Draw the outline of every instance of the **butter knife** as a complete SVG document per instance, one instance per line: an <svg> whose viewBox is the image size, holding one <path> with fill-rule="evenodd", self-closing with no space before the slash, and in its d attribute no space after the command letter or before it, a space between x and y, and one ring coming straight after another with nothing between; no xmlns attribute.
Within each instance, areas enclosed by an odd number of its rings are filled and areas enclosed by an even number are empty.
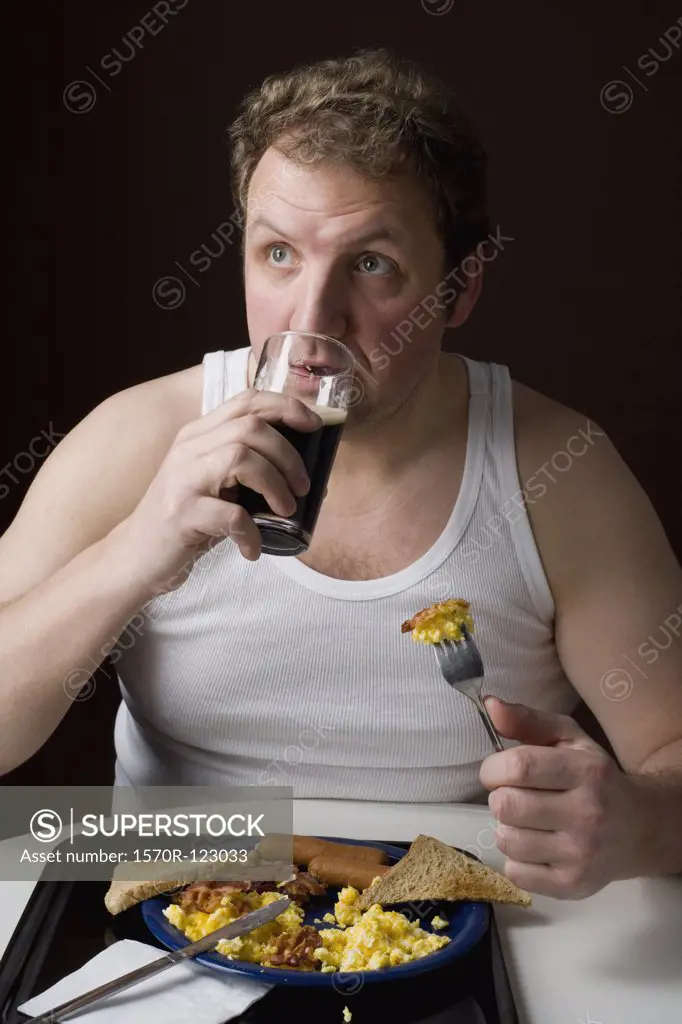
<svg viewBox="0 0 682 1024"><path fill-rule="evenodd" d="M197 941L165 955L145 965L67 1001L55 1007L51 1010L33 1019L32 1024L55 1024L97 1001L129 988L179 963L213 949L220 940L237 938L275 919L290 905L291 899L286 895L266 906L240 917L233 922L214 931Z"/></svg>

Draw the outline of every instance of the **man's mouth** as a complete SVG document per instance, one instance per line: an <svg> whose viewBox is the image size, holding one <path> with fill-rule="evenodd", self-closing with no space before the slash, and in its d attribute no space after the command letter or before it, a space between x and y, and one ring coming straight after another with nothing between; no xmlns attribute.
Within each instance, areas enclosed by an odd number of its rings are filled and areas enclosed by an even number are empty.
<svg viewBox="0 0 682 1024"><path fill-rule="evenodd" d="M326 364L311 362L295 364L290 366L291 372L298 376L313 377L322 377L331 375L339 372L339 368Z"/></svg>

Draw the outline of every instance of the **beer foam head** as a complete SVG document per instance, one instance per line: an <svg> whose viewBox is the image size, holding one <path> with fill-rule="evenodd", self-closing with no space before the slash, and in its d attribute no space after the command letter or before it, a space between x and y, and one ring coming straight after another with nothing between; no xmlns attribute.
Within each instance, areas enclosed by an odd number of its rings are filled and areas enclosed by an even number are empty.
<svg viewBox="0 0 682 1024"><path fill-rule="evenodd" d="M307 403L314 413L319 415L323 422L323 426L335 426L344 424L347 417L347 410L343 408L318 405L311 403Z"/></svg>

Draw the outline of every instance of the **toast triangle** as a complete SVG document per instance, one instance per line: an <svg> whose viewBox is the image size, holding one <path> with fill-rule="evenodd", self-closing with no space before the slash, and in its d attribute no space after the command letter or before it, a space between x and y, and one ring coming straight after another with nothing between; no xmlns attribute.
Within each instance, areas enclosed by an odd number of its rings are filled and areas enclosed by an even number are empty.
<svg viewBox="0 0 682 1024"><path fill-rule="evenodd" d="M498 872L432 837L420 834L412 843L408 852L383 876L362 892L358 906L364 910L375 903L383 905L421 900L442 900L446 901L469 900L504 903L531 906L531 894L520 888Z"/></svg>
<svg viewBox="0 0 682 1024"><path fill-rule="evenodd" d="M145 900L177 888L184 883L174 881L131 881L113 880L104 898L105 905L111 914L115 915Z"/></svg>

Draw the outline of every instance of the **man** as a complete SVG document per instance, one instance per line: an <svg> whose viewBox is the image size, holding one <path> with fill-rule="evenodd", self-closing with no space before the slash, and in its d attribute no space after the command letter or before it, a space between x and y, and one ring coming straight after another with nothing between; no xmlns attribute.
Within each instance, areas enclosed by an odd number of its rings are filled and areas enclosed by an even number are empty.
<svg viewBox="0 0 682 1024"><path fill-rule="evenodd" d="M617 878L682 870L682 709L679 568L652 506L602 430L583 416L511 380L505 368L442 353L443 331L463 324L479 298L485 263L499 256L505 238L488 224L485 209L485 160L447 91L427 75L381 51L274 76L248 97L231 130L234 192L244 217L244 278L250 345L208 355L202 365L116 393L78 424L44 464L0 546L0 655L3 669L0 771L10 771L40 747L67 711L70 700L130 621L142 622L131 642L114 649L124 696L116 726L117 782L134 784L292 782L297 796L427 801L478 799L488 789L509 878L527 889L560 897L581 898ZM299 456L275 429L277 423L312 431L320 421L302 402L250 389L257 357L267 336L289 328L335 336L352 349L365 390L345 431L312 544L300 558L259 557L259 531L233 499L238 482L261 492L275 512L288 515L309 484ZM470 598L487 671L490 716L512 746L493 755L472 706L441 681L423 650L400 635L400 621L443 596ZM612 742L620 766L568 717L582 696ZM624 670L637 657L643 682ZM671 644L657 643L663 625Z"/></svg>

